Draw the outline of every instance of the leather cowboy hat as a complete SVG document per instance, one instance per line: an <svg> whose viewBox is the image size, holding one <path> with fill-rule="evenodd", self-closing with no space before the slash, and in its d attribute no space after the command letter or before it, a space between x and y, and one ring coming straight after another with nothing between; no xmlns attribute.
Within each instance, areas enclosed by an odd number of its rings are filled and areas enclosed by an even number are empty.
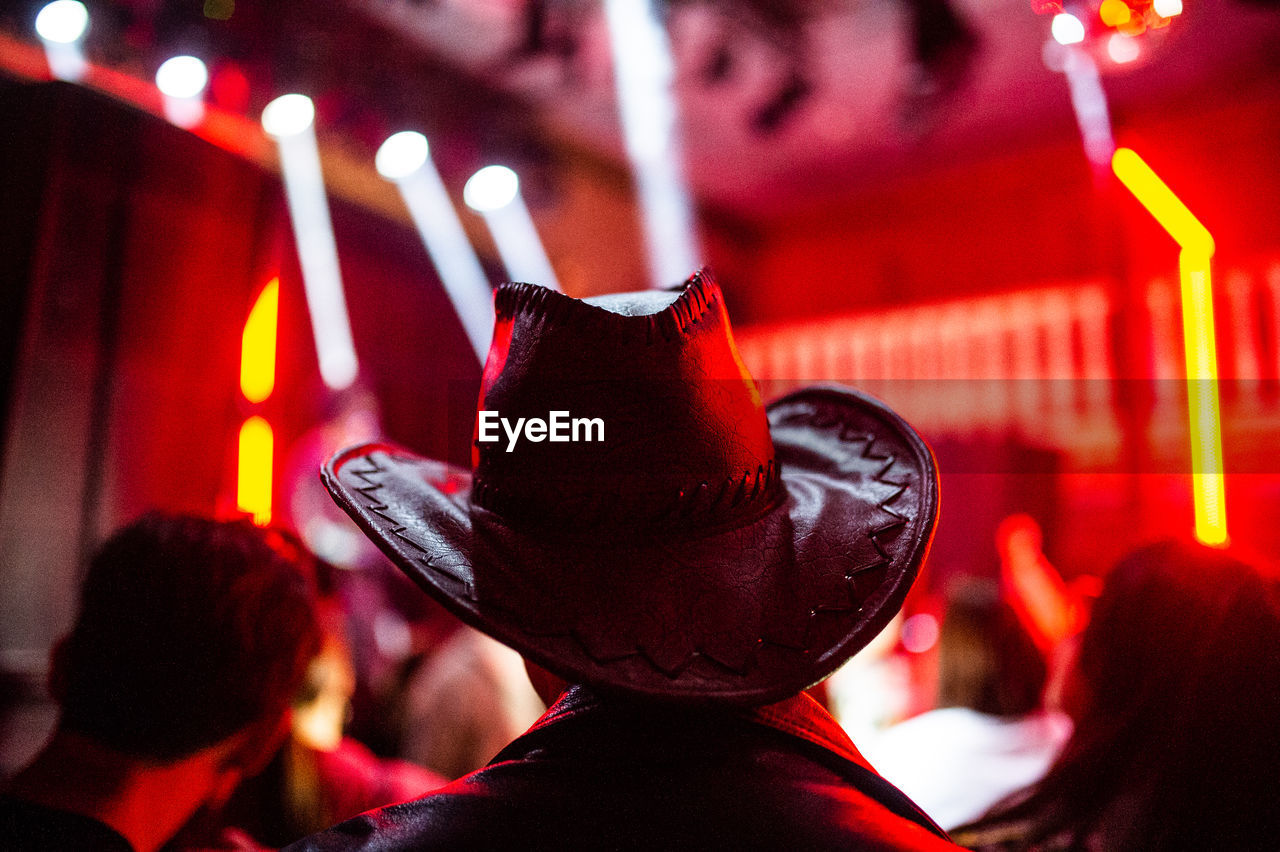
<svg viewBox="0 0 1280 852"><path fill-rule="evenodd" d="M321 475L331 494L385 553L421 587L461 618L571 682L662 699L759 705L779 700L822 680L880 631L898 610L928 549L939 497L933 454L912 428L883 404L848 388L816 386L765 405L735 348L721 290L705 270L676 291L653 291L578 300L532 284L505 284L495 292L496 326L482 381L470 473L383 442L352 447L330 458Z"/></svg>

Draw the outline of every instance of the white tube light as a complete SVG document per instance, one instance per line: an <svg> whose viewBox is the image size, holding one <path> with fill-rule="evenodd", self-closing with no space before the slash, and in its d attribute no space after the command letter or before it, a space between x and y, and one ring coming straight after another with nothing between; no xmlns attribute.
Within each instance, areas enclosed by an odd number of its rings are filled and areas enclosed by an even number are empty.
<svg viewBox="0 0 1280 852"><path fill-rule="evenodd" d="M35 20L35 29L43 44L50 72L55 78L75 82L83 78L87 68L81 47L81 42L90 22L88 9L79 0L55 0L41 8Z"/></svg>
<svg viewBox="0 0 1280 852"><path fill-rule="evenodd" d="M479 361L483 365L487 357L494 321L492 290L440 176L429 156L429 145L425 136L412 130L391 135L380 147L375 158L375 166L382 176L395 182L437 271Z"/></svg>
<svg viewBox="0 0 1280 852"><path fill-rule="evenodd" d="M683 170L683 155L679 141L676 103L671 90L674 67L667 35L651 0L608 0L604 3L615 66L615 82L625 142L640 199L651 285L659 289L678 285L701 265L693 214Z"/></svg>
<svg viewBox="0 0 1280 852"><path fill-rule="evenodd" d="M165 61L157 71L155 79L156 85L164 98L164 109L166 117L174 124L186 128L192 127L203 121L204 111L203 94L209 79L208 70L203 61L193 56L175 56Z"/></svg>
<svg viewBox="0 0 1280 852"><path fill-rule="evenodd" d="M298 94L289 94L275 99L263 110L262 119L264 129L278 144L287 200L295 237L322 380L331 390L340 391L352 385L358 374L358 366L343 289L337 253L314 128L314 106L308 97Z"/></svg>
<svg viewBox="0 0 1280 852"><path fill-rule="evenodd" d="M504 166L491 165L479 170L468 181L464 189L464 201L484 218L511 280L537 284L560 291L560 285L544 249L533 221L519 191L519 180L515 172Z"/></svg>

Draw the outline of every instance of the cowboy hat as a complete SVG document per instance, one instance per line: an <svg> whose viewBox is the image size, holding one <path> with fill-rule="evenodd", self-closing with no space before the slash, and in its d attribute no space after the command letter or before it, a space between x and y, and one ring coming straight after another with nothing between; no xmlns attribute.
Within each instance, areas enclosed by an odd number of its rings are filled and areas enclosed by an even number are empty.
<svg viewBox="0 0 1280 852"><path fill-rule="evenodd" d="M900 607L929 545L937 511L937 475L931 451L911 427L882 403L848 388L816 386L765 405L736 350L720 288L704 269L676 291L633 293L578 300L532 284L505 284L495 292L496 329L482 379L470 473L383 442L343 450L328 461L321 476L336 501L404 572L456 615L569 681L652 698L751 705L778 701L824 678L880 631Z"/></svg>

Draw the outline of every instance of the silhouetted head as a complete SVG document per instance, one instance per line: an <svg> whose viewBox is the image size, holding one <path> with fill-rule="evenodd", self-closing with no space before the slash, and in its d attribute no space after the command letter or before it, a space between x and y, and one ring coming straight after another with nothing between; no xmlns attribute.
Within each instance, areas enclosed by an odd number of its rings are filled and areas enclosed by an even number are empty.
<svg viewBox="0 0 1280 852"><path fill-rule="evenodd" d="M1123 558L1109 575L1081 641L1077 667L1078 682L1083 691L1082 719L1132 719L1136 725L1180 726L1194 717L1202 724L1201 736L1230 724L1237 708L1220 706L1226 697L1268 682L1280 658L1280 646L1264 641L1276 634L1276 582L1228 552L1195 544L1169 541L1144 547Z"/></svg>
<svg viewBox="0 0 1280 852"><path fill-rule="evenodd" d="M1030 845L1050 839L1054 848L1094 847L1111 849L1274 848L1280 843L1280 809L1275 808L1274 773L1280 758L1280 595L1276 580L1230 552L1185 542L1162 542L1133 551L1112 570L1081 639L1075 674L1079 698L1074 735L1047 776L1020 799L978 822L976 838L958 829L961 842L974 842L1012 829Z"/></svg>
<svg viewBox="0 0 1280 852"><path fill-rule="evenodd" d="M54 688L62 708L62 726L129 755L171 762L218 742L251 724L282 718L320 644L312 558L290 537L255 527L246 521L223 522L197 517L153 513L120 530L101 547L90 563L82 588L79 614L55 661Z"/></svg>

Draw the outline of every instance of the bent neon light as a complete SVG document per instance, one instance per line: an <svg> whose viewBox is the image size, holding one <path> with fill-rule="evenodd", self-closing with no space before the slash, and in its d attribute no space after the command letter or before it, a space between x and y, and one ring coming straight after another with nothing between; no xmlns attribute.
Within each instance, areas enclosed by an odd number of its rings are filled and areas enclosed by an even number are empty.
<svg viewBox="0 0 1280 852"><path fill-rule="evenodd" d="M1179 259L1191 446L1196 539L1208 545L1223 546L1228 540L1222 455L1221 426L1210 266L1215 247L1211 234L1151 168L1132 149L1120 148L1113 154L1112 165L1114 173L1180 246Z"/></svg>

